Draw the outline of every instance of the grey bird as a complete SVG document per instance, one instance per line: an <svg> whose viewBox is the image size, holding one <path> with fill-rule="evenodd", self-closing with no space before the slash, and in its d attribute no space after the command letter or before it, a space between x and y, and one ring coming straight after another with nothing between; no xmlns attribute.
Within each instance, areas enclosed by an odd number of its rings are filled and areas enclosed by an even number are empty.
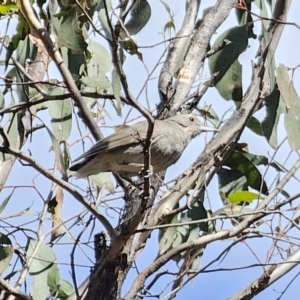
<svg viewBox="0 0 300 300"><path fill-rule="evenodd" d="M143 167L144 158L143 147L146 139L148 122L144 121L129 127L123 127L117 132L99 141L89 150L78 157L75 161L83 160L69 167L71 171L76 171L75 177L81 178L102 172L110 171L126 177L136 176L140 173ZM160 172L166 169L177 161L191 140L202 132L213 131L217 131L217 129L204 126L193 113L192 114L178 115L162 120L155 120L150 149L150 160L151 170L153 174Z"/></svg>

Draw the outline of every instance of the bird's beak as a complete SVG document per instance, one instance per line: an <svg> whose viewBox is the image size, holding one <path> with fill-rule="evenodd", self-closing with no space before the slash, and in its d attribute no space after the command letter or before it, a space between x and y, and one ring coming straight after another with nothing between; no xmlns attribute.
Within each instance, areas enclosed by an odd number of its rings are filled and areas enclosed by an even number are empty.
<svg viewBox="0 0 300 300"><path fill-rule="evenodd" d="M202 126L201 125L201 130L205 132L216 132L219 130L217 129L212 127Z"/></svg>

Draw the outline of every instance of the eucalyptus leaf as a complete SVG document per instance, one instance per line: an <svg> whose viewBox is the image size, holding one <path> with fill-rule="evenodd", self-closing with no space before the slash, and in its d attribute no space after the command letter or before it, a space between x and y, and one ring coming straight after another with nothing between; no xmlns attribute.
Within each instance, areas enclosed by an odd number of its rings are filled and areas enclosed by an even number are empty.
<svg viewBox="0 0 300 300"><path fill-rule="evenodd" d="M125 24L125 26L127 31L130 35L134 35L140 32L148 22L151 16L151 8L147 0L136 0L135 3L132 8L130 14L130 18ZM124 31L120 33L122 37L126 37L126 35Z"/></svg>

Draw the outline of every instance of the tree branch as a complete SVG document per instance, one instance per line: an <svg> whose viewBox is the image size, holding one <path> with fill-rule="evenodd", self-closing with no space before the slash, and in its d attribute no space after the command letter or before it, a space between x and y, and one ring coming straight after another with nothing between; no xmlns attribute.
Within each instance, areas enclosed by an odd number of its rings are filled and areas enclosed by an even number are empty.
<svg viewBox="0 0 300 300"><path fill-rule="evenodd" d="M18 299L27 300L33 300L32 297L22 292L18 289L11 286L1 277L0 278L0 287L8 293L13 296L17 297Z"/></svg>
<svg viewBox="0 0 300 300"><path fill-rule="evenodd" d="M103 138L103 136L92 116L87 108L85 103L75 83L69 70L63 60L59 51L55 46L52 41L47 31L42 26L36 16L31 5L29 0L24 0L19 2L20 8L22 13L32 29L38 36L43 43L49 55L55 63L63 78L67 87L73 98L76 104L79 108L83 116L83 119L93 136L95 140L99 140Z"/></svg>
<svg viewBox="0 0 300 300"><path fill-rule="evenodd" d="M72 185L65 181L56 177L50 172L44 168L33 158L16 149L10 147L5 146L0 148L0 152L8 153L18 158L27 162L36 170L41 174L67 191L78 201L85 207L100 221L107 231L112 241L116 241L116 235L114 229L110 223L98 210L92 203L90 203L78 193ZM4 140L8 138L2 127L0 127L0 134Z"/></svg>
<svg viewBox="0 0 300 300"><path fill-rule="evenodd" d="M154 262L138 275L125 298L126 300L133 299L144 284L147 278L155 272L172 258L178 255L184 251L191 249L195 247L204 247L210 243L218 240L229 239L235 237L240 234L245 230L251 225L263 217L265 213L258 213L256 212L265 209L272 200L281 192L284 187L294 175L300 167L300 160L299 158L294 166L284 177L277 185L274 189L261 203L253 212L253 215L248 217L236 226L230 230L223 230L216 233L206 235L198 238L198 239L189 241L182 244L177 247L172 249L154 261ZM300 249L298 254L300 259Z"/></svg>

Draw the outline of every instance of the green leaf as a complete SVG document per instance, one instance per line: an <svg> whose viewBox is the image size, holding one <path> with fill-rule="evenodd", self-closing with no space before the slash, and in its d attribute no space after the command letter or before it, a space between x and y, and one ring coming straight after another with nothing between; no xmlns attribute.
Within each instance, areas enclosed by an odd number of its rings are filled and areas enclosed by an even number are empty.
<svg viewBox="0 0 300 300"><path fill-rule="evenodd" d="M69 7L68 12L63 15L59 29L57 32L57 42L60 47L65 47L71 50L75 54L79 54L84 52L86 48L86 44L83 35L82 30L80 27L80 23L78 19L76 11L76 7Z"/></svg>
<svg viewBox="0 0 300 300"><path fill-rule="evenodd" d="M7 205L10 199L14 192L13 190L12 193L1 203L0 208L0 214L3 212Z"/></svg>
<svg viewBox="0 0 300 300"><path fill-rule="evenodd" d="M83 77L80 80L80 82L89 87L96 88L98 91L111 90L111 85L106 76L106 73L110 71L112 67L111 57L108 51L101 45L91 40L88 46L88 50L91 54L91 58L87 60L86 73L83 73Z"/></svg>
<svg viewBox="0 0 300 300"><path fill-rule="evenodd" d="M188 212L188 217L190 217L190 220L193 221L205 219L207 218L207 212L203 205L204 204L200 201L197 201ZM206 223L201 223L193 225L189 225L192 227L197 227L198 231L197 234L199 237L199 232L200 230L206 232L207 232L208 228L208 223L204 222Z"/></svg>
<svg viewBox="0 0 300 300"><path fill-rule="evenodd" d="M55 265L56 256L54 252L50 247L43 243L40 243L36 240L29 238L26 253L28 258L31 258L34 252L39 243L39 247L36 253L35 252L33 261L29 268L29 273L33 278L33 280L31 292L33 299L45 299L49 296L50 292L47 282L48 280L48 274Z"/></svg>
<svg viewBox="0 0 300 300"><path fill-rule="evenodd" d="M175 24L173 19L170 20L172 21L168 21L164 26L164 32L165 34L168 30L171 34L171 30L175 30L174 31L176 30ZM189 44L187 42L187 45L185 45L188 49Z"/></svg>
<svg viewBox="0 0 300 300"><path fill-rule="evenodd" d="M102 78L98 78L90 77L89 76L80 78L80 82L86 86L89 87L96 89L98 89L101 91L108 91L111 89L111 85L109 81L106 76L102 75L99 76Z"/></svg>
<svg viewBox="0 0 300 300"><path fill-rule="evenodd" d="M196 276L194 276L199 269L200 265L200 260L201 262L200 256L202 256L204 251L201 248L201 254L197 255L192 262L189 267L188 270L187 275L188 273L188 278L190 279L190 283L193 284L196 278Z"/></svg>
<svg viewBox="0 0 300 300"><path fill-rule="evenodd" d="M248 158L249 161L255 165L266 165L264 166L268 165L268 158L262 155L258 155L246 152L247 153L243 153L244 156Z"/></svg>
<svg viewBox="0 0 300 300"><path fill-rule="evenodd" d="M99 73L104 74L111 70L112 67L111 56L107 49L100 44L94 41L90 41L87 51L88 50L90 54L90 56L87 63L87 71L89 76L97 76Z"/></svg>
<svg viewBox="0 0 300 300"><path fill-rule="evenodd" d="M56 138L51 131L46 125L44 125L51 139L52 143L52 147L54 151L55 155L55 159L57 166L58 169L61 173L63 177L63 178L67 178L67 175L66 171L65 166L63 155L59 144Z"/></svg>
<svg viewBox="0 0 300 300"><path fill-rule="evenodd" d="M112 41L111 30L109 24L110 20L107 19L106 9L105 8L104 1L101 1L99 6L98 13L98 18L100 22L103 32L104 30L105 35L108 40ZM107 10L108 14L111 10L111 3L108 1L106 1Z"/></svg>
<svg viewBox="0 0 300 300"><path fill-rule="evenodd" d="M19 10L19 6L17 4L13 3L10 3L6 4L0 4L0 15L5 15L13 13L17 13Z"/></svg>
<svg viewBox="0 0 300 300"><path fill-rule="evenodd" d="M247 124L247 127L252 131L258 135L262 136L264 135L263 133L262 126L258 119L254 118L256 117L251 116Z"/></svg>
<svg viewBox="0 0 300 300"><path fill-rule="evenodd" d="M47 104L51 118L51 124L53 132L55 136L58 141L63 141L67 140L70 135L72 126L72 107L70 99L66 99L64 100L58 100L60 101L55 100L47 102ZM49 86L49 95L62 95L63 91L59 88L54 86Z"/></svg>
<svg viewBox="0 0 300 300"><path fill-rule="evenodd" d="M271 164L270 162L270 166L272 166L276 171L281 172L287 172L287 170L284 166L279 163L275 161L274 160Z"/></svg>
<svg viewBox="0 0 300 300"><path fill-rule="evenodd" d="M132 8L130 15L131 15L129 20L125 24L125 25L127 31L130 35L134 35L140 32L148 22L151 16L151 8L147 0L136 0L134 5ZM120 33L123 38L127 36L124 31Z"/></svg>
<svg viewBox="0 0 300 300"><path fill-rule="evenodd" d="M222 77L216 82L215 86L221 96L226 100L232 100L236 102L241 102L242 100L243 95L242 86L242 66L239 62L238 60L235 60Z"/></svg>
<svg viewBox="0 0 300 300"><path fill-rule="evenodd" d="M32 263L30 267L29 268L29 274L33 276L47 271L47 275L48 273L56 260L56 256L53 250L48 246L44 243L42 242L38 250L35 255ZM36 240L29 238L26 252L28 257L31 257L33 252L35 248L39 242Z"/></svg>
<svg viewBox="0 0 300 300"><path fill-rule="evenodd" d="M218 128L220 125L220 120L216 112L212 108L211 106L205 106L201 107L197 107L196 109L200 114L203 118L207 120L214 125L215 128Z"/></svg>
<svg viewBox="0 0 300 300"><path fill-rule="evenodd" d="M270 95L267 96L265 100L266 106L266 115L264 119L261 124L264 135L266 138L270 146L274 149L276 149L278 144L277 133L278 124L281 113L283 113L284 109L284 105L282 99L281 101L280 93L277 87L277 85L276 84Z"/></svg>
<svg viewBox="0 0 300 300"><path fill-rule="evenodd" d="M159 0L163 5L170 16L171 16L171 10L168 4L162 0Z"/></svg>
<svg viewBox="0 0 300 300"><path fill-rule="evenodd" d="M255 40L256 36L253 31L254 26L252 17L251 12L251 2L245 2L246 4L247 10L243 10L237 9L235 10L239 24L240 26L244 25L248 25L248 37L254 38Z"/></svg>
<svg viewBox="0 0 300 300"><path fill-rule="evenodd" d="M14 251L12 244L9 238L5 235L1 233L0 234L0 275L10 266L10 262L12 258Z"/></svg>
<svg viewBox="0 0 300 300"><path fill-rule="evenodd" d="M237 204L242 202L251 203L255 200L259 200L264 198L260 195L259 194L247 191L240 191L229 195L229 202L233 204Z"/></svg>
<svg viewBox="0 0 300 300"><path fill-rule="evenodd" d="M159 251L158 256L162 255L172 248L172 245L175 239L176 239L177 231L176 227L172 227L171 224L178 223L179 223L177 215L175 215L169 221L164 223L165 224L170 224L170 227L160 229L159 232Z"/></svg>
<svg viewBox="0 0 300 300"><path fill-rule="evenodd" d="M61 279L60 277L60 273L58 268L56 264L55 263L49 272L48 271L47 278L47 283L50 288L51 293L52 292L57 289L58 284L59 284Z"/></svg>
<svg viewBox="0 0 300 300"><path fill-rule="evenodd" d="M277 76L277 80L278 88L282 97L282 98L284 101L286 106L286 110L289 111L292 107L292 83L290 80L287 69L283 64L280 64L278 68L276 70Z"/></svg>
<svg viewBox="0 0 300 300"><path fill-rule="evenodd" d="M222 200L227 200L228 196L233 193L234 193L239 190L246 190L248 189L247 180L245 176L239 171L234 169L230 169L230 170L224 168L220 168L217 173L219 183L219 187L221 195Z"/></svg>
<svg viewBox="0 0 300 300"><path fill-rule="evenodd" d="M137 55L140 60L143 61L143 55L138 50L138 46L134 40L130 38L124 38L124 39L120 44L124 50L125 49L130 55Z"/></svg>
<svg viewBox="0 0 300 300"><path fill-rule="evenodd" d="M209 65L211 73L215 76L214 83L215 86L219 80L220 81L224 75L232 65L238 58L241 53L247 48L248 42L248 24L240 27L234 27L230 29L225 32L217 39L212 48L215 48L222 44L226 39L231 43L227 45L224 48L213 55L209 57ZM237 68L237 65L234 67Z"/></svg>
<svg viewBox="0 0 300 300"><path fill-rule="evenodd" d="M55 293L57 292L57 296L61 299L65 299L69 296L74 292L74 289L72 285L67 281L63 279L61 279L59 270L56 264L55 263L49 272L48 271L47 279L47 283L50 288L50 292L54 294Z"/></svg>
<svg viewBox="0 0 300 300"><path fill-rule="evenodd" d="M280 192L284 197L288 199L289 197L290 199L290 194L284 190L281 190Z"/></svg>
<svg viewBox="0 0 300 300"><path fill-rule="evenodd" d="M182 243L190 240L194 240L198 238L201 230L207 233L208 229L208 225L207 221L202 223L185 225L181 227L177 227L177 235L172 245L173 249L178 246ZM201 220L207 218L207 212L204 207L202 201L197 201L192 207L189 211L181 213L180 222L184 223L194 221ZM177 256L172 259L178 262L185 257L188 252L186 251L181 253ZM205 193L201 193L201 198L203 199Z"/></svg>
<svg viewBox="0 0 300 300"><path fill-rule="evenodd" d="M245 176L247 180L247 184L251 187L264 194L268 194L268 188L259 171L256 167L243 153L236 151L232 151L232 152L229 157L228 157L224 163L224 165L229 167L232 169L238 170L241 174Z"/></svg>
<svg viewBox="0 0 300 300"><path fill-rule="evenodd" d="M74 291L74 289L72 285L67 281L63 279L62 279L59 284L60 285L58 291L58 297L62 299L65 299L71 295Z"/></svg>
<svg viewBox="0 0 300 300"><path fill-rule="evenodd" d="M176 235L174 240L172 244L172 248L176 248L177 247L183 243L187 241L190 232L189 227L188 225L184 225L180 227L176 227ZM173 260L177 262L178 262L182 259L182 255L180 254L177 256L173 257Z"/></svg>
<svg viewBox="0 0 300 300"><path fill-rule="evenodd" d="M18 141L19 133L19 127L18 125L19 123L17 114L10 113L9 116L9 121L10 121L8 129L8 133L7 133L10 144L12 147L16 147ZM11 156L10 154L2 153L0 154L2 157L2 161L8 160ZM11 97L11 101L10 106L11 106L15 104L15 100L12 93ZM0 137L0 142L2 139L2 137Z"/></svg>
<svg viewBox="0 0 300 300"><path fill-rule="evenodd" d="M71 53L73 52L69 49L67 49L66 53L67 59L64 58L64 61L67 62L68 69L69 69L71 73L74 80L77 81L80 77L80 71L82 66L86 64L86 57L84 53L83 52L78 54L79 53ZM63 49L66 49L64 46ZM63 51L62 48L61 51Z"/></svg>
<svg viewBox="0 0 300 300"><path fill-rule="evenodd" d="M279 90L282 97L286 105L286 108L284 112L285 116L284 120L285 126L287 133L287 138L290 146L292 150L296 151L300 149L300 141L299 137L300 127L300 99L295 89L292 81L290 81L288 73L286 67L281 64L276 70L277 74L277 81Z"/></svg>
<svg viewBox="0 0 300 300"><path fill-rule="evenodd" d="M268 20L267 19L268 17L269 19L269 17L267 8L265 4L266 1L264 0L255 0L254 2L258 7L260 10L260 16L263 17L262 22L264 26L262 27L266 28L270 27L269 26L270 21ZM266 18L266 19L263 19L263 18Z"/></svg>
<svg viewBox="0 0 300 300"><path fill-rule="evenodd" d="M20 42L25 39L28 39L29 29L30 31L29 26L22 14L18 14L18 23L16 29L16 33L12 36L11 40L8 45L7 52L6 50L5 62L6 68L8 65L8 63L14 51L18 48L19 42ZM17 58L18 62L22 64L23 65L25 61L22 61ZM33 57L28 56L31 58Z"/></svg>

